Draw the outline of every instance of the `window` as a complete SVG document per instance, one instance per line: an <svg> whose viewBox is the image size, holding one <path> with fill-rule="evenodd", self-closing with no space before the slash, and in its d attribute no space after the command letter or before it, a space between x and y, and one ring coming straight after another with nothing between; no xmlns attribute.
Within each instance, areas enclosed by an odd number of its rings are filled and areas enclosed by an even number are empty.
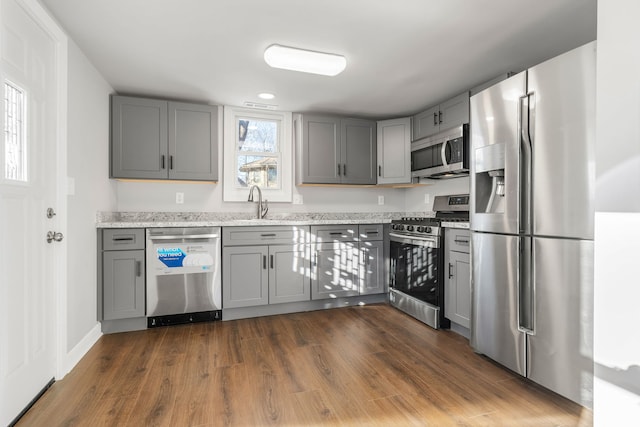
<svg viewBox="0 0 640 427"><path fill-rule="evenodd" d="M236 185L240 187L249 187L256 184L263 189L277 189L281 187L278 173L280 161L280 154L278 144L278 121L257 120L246 118L237 118L238 138L236 142L236 158L237 176Z"/></svg>
<svg viewBox="0 0 640 427"><path fill-rule="evenodd" d="M4 157L5 169L4 178L8 180L27 182L27 158L26 125L25 119L26 113L26 98L24 90L20 88L12 83L5 81L4 87L5 107L5 148Z"/></svg>
<svg viewBox="0 0 640 427"><path fill-rule="evenodd" d="M251 109L225 106L224 111L224 182L224 201L246 201L249 193L249 188L253 185L259 186L263 193L263 197L269 201L290 202L292 189L292 166L291 113L281 112L267 112Z"/></svg>

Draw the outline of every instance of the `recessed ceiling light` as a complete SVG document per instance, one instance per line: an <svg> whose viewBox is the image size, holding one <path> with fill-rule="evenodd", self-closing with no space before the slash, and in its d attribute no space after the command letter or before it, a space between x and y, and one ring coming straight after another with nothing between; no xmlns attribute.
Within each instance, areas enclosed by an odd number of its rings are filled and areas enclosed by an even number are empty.
<svg viewBox="0 0 640 427"><path fill-rule="evenodd" d="M275 98L275 95L271 93L265 92L261 93L259 93L258 96L259 98L267 100L270 100Z"/></svg>
<svg viewBox="0 0 640 427"><path fill-rule="evenodd" d="M264 58L267 64L272 67L277 68L310 73L330 76L334 76L342 72L346 66L346 58L340 55L313 51L283 46L275 44L268 47L264 53Z"/></svg>

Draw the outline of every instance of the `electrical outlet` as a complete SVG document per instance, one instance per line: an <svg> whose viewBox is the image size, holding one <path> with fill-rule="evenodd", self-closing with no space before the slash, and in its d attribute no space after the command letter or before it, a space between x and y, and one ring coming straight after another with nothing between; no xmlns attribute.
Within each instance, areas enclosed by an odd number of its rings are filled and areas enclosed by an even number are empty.
<svg viewBox="0 0 640 427"><path fill-rule="evenodd" d="M430 202L430 194L425 194L424 201L425 204L429 204Z"/></svg>
<svg viewBox="0 0 640 427"><path fill-rule="evenodd" d="M295 204L299 205L303 204L303 196L299 194L294 194L293 197L293 204Z"/></svg>
<svg viewBox="0 0 640 427"><path fill-rule="evenodd" d="M384 205L385 201L384 202L384 197L383 195L379 195L378 198L378 205Z"/></svg>
<svg viewBox="0 0 640 427"><path fill-rule="evenodd" d="M182 192L177 192L176 195L176 204L183 204L184 202L184 193Z"/></svg>

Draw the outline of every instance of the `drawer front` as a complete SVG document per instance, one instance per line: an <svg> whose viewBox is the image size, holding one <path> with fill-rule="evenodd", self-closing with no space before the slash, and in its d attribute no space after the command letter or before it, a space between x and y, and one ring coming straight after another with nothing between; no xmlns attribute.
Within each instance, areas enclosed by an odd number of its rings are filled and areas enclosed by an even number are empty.
<svg viewBox="0 0 640 427"><path fill-rule="evenodd" d="M376 241L383 240L383 224L360 224L358 230L359 228L359 241Z"/></svg>
<svg viewBox="0 0 640 427"><path fill-rule="evenodd" d="M466 253L470 253L470 231L468 230L447 228L446 231L446 246L447 250Z"/></svg>
<svg viewBox="0 0 640 427"><path fill-rule="evenodd" d="M145 249L145 229L139 228L141 229L102 229L103 237L102 250L124 250Z"/></svg>
<svg viewBox="0 0 640 427"><path fill-rule="evenodd" d="M311 236L314 243L324 243L339 241L357 241L358 237L358 224L354 225L325 225L311 226Z"/></svg>
<svg viewBox="0 0 640 427"><path fill-rule="evenodd" d="M289 244L309 243L309 226L248 226L246 227L223 227L223 246L237 246L275 244Z"/></svg>

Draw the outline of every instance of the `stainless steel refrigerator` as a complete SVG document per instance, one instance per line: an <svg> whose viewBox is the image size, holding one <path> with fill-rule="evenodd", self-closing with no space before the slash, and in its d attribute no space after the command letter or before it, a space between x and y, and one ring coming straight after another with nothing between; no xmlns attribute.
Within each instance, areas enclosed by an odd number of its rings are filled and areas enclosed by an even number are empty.
<svg viewBox="0 0 640 427"><path fill-rule="evenodd" d="M595 62L596 46L593 42L540 64L503 81L471 97L471 185L470 220L472 235L472 280L473 292L471 344L474 349L527 378L584 406L592 407L593 385L593 260L595 149Z"/></svg>

